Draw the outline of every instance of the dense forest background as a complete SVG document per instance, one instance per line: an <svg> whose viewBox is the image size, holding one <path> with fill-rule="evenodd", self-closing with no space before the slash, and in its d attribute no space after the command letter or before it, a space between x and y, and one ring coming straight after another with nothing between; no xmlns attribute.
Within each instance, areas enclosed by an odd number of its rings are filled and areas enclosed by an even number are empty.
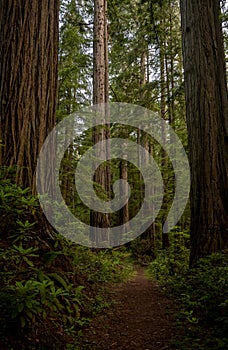
<svg viewBox="0 0 228 350"><path fill-rule="evenodd" d="M2 0L0 7L0 124L0 225L1 229L0 244L0 344L2 349L82 349L84 327L110 304L109 287L127 280L133 275L135 264L143 266L150 278L157 280L161 288L180 304L177 322L182 337L173 340L174 349L226 349L228 345L227 331L228 229L228 110L227 87L228 37L227 26L228 14L226 1L153 0L147 1L66 0L28 1ZM125 224L140 211L145 189L140 169L140 155L138 168L126 159L116 159L106 162L95 172L93 185L97 196L105 202L113 198L113 183L120 178L128 181L131 191L130 201L117 212L111 214L92 211L81 200L75 188L75 169L82 156L94 143L111 138L128 139L143 147L155 160L163 179L164 191L162 206L154 222L137 238L119 247L98 249L82 246L66 239L53 228L44 215L37 196L37 162L42 145L52 129L67 116L96 104L110 102L128 103L141 106L162 117L179 137L188 156L191 174L191 188L188 202L180 219L170 232L165 229L167 217L174 200L176 175L174 167L165 149L149 134L135 127L114 123L83 130L66 149L59 172L61 194L71 211L81 222L97 227L91 238L96 243L109 240L108 234L101 236L99 228L110 228ZM43 191L52 192L54 162L51 156L45 161L51 166L46 173ZM166 132L162 130L162 143L168 142ZM156 188L152 188L151 198L157 197ZM61 207L57 213L61 218ZM155 210L151 203L151 213Z"/></svg>

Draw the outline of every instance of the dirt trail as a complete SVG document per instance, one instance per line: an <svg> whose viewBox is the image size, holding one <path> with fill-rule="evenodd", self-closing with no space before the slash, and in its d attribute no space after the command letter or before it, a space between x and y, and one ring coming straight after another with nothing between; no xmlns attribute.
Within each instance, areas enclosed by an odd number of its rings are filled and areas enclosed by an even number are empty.
<svg viewBox="0 0 228 350"><path fill-rule="evenodd" d="M174 331L173 326L173 315L176 309L172 301L165 296L156 284L152 282L144 275L144 271L141 268L137 270L137 275L130 281L123 284L114 291L114 299L118 302L109 308L104 310L102 314L93 321L88 329L83 332L83 344L79 349L110 350L122 350L126 349L133 350L155 350L176 349L169 344Z"/></svg>

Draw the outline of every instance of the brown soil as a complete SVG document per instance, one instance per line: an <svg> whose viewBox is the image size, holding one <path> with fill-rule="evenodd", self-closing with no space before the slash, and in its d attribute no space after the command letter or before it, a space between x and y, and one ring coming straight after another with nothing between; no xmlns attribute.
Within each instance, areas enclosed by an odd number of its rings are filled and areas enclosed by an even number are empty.
<svg viewBox="0 0 228 350"><path fill-rule="evenodd" d="M170 345L171 338L175 333L173 316L176 311L176 307L173 301L168 298L155 283L149 280L144 274L144 270L139 268L135 277L131 280L114 289L113 296L116 302L109 308L104 310L91 324L88 329L83 331L83 343L79 349L109 350L122 350L126 349L133 350L159 350L176 349Z"/></svg>

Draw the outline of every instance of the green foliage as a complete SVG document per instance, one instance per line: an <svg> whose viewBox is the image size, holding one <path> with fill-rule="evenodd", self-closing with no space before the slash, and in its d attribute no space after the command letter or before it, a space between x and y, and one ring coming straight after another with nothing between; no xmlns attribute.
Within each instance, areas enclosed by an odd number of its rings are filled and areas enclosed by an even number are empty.
<svg viewBox="0 0 228 350"><path fill-rule="evenodd" d="M127 278L133 273L133 269L130 260L130 254L124 247L113 249L103 249L97 252L95 252L87 248L83 247L77 247L77 255L74 255L74 260L76 265L79 270L83 271L87 270L87 277L89 282L93 284L102 282L103 283L120 282Z"/></svg>
<svg viewBox="0 0 228 350"><path fill-rule="evenodd" d="M133 255L135 260L141 265L145 265L145 266L150 264L153 259L154 261L154 248L149 239L141 239L141 237L138 237L131 242L130 249Z"/></svg>
<svg viewBox="0 0 228 350"><path fill-rule="evenodd" d="M54 272L50 273L44 271L46 265L41 264L45 261L41 259L42 251L39 242L39 233L33 218L33 215L38 208L38 202L36 197L30 195L29 189L23 189L12 182L5 176L7 168L1 169L2 180L0 183L0 210L1 224L0 257L0 278L1 282L0 301L0 320L2 325L0 333L0 343L4 342L10 335L13 326L15 337L23 338L22 334L32 334L39 329L41 324L52 323L54 319L61 319L61 326L65 333L72 325L75 329L76 322L80 317L80 313L83 308L83 287L61 277L60 273ZM59 256L56 252L50 251L45 253L52 255L52 259L49 258L49 266L54 263L55 259ZM39 342L50 341L44 339Z"/></svg>
<svg viewBox="0 0 228 350"><path fill-rule="evenodd" d="M32 237L34 232L33 230L35 223L29 221L38 206L38 202L37 198L31 195L28 188L24 189L18 186L9 179L9 176L11 173L13 178L16 169L10 168L0 167L0 206L1 228L0 237L7 237L11 236L15 242L22 240L28 240Z"/></svg>
<svg viewBox="0 0 228 350"><path fill-rule="evenodd" d="M228 330L228 292L227 288L228 282L228 252L223 253L217 253L200 260L197 265L186 274L182 278L175 286L172 282L172 287L177 294L181 296L181 300L184 307L184 313L191 315L190 322L195 320L198 324L198 326L208 330L209 335L210 335L205 343L205 349L226 349L228 345L227 328ZM193 335L195 330L193 326ZM182 313L179 317L183 317Z"/></svg>
<svg viewBox="0 0 228 350"><path fill-rule="evenodd" d="M228 345L227 331L228 325L228 291L227 287L228 283L228 252L226 251L221 253L217 253L199 260L196 266L192 269L182 268L183 260L179 259L175 264L177 271L173 274L173 259L170 259L170 255L162 254L150 266L148 272L154 277L158 278L163 287L170 291L177 300L179 304L180 311L177 316L179 325L184 332L184 336L174 341L176 349L185 350L193 350L198 349L203 350L226 349Z"/></svg>
<svg viewBox="0 0 228 350"><path fill-rule="evenodd" d="M94 251L68 242L59 235L55 235L56 239L51 246L40 237L40 233L34 220L34 215L39 208L37 198L30 195L29 189L23 189L3 177L0 183L0 211L1 225L0 248L0 281L1 285L0 298L0 347L10 346L11 342L21 349L63 349L72 347L76 348L77 339L81 333L81 328L88 323L91 317L109 304L104 287L108 283L121 281L129 276L132 272L130 265L124 266L129 254L123 249Z"/></svg>
<svg viewBox="0 0 228 350"><path fill-rule="evenodd" d="M189 260L189 249L187 248L189 239L189 233L175 231L170 234L170 247L166 250L162 250L158 252L155 261L151 262L147 270L148 274L152 276L162 283L167 282L167 280L171 279L175 276L180 276L188 270Z"/></svg>
<svg viewBox="0 0 228 350"><path fill-rule="evenodd" d="M82 295L83 286L79 286L75 288L70 284L64 287L58 287L55 283L55 281L49 278L38 281L35 276L25 281L18 281L14 284L12 282L2 288L0 295L0 308L2 317L0 321L4 322L4 331L7 335L13 323L20 335L22 331L33 331L33 326L45 321L61 317L61 327L66 330L76 326L76 322L80 320L80 312L82 308L83 294ZM57 278L59 281L60 277Z"/></svg>
<svg viewBox="0 0 228 350"><path fill-rule="evenodd" d="M58 121L63 119L66 116L78 110L81 106L85 106L91 98L90 84L91 82L92 60L89 53L89 48L91 40L92 28L85 21L84 15L88 20L89 13L88 4L82 7L74 0L67 1L63 0L61 1L60 14L61 21L60 30L59 57L59 68L58 72L59 82L58 100L57 117Z"/></svg>

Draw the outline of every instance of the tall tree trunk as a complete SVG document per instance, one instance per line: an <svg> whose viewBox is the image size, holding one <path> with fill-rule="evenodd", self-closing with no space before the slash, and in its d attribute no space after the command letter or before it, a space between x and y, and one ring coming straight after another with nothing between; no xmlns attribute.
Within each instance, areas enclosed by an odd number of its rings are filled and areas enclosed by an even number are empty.
<svg viewBox="0 0 228 350"><path fill-rule="evenodd" d="M107 0L94 0L94 56L93 79L93 103L97 104L108 103L108 54L107 21ZM110 215L108 214L92 211L90 216L91 226L98 228L93 231L93 237L90 238L98 245L104 243L104 245L109 244L109 232L108 228L110 227ZM102 165L96 170L94 177L94 182L98 184L106 195L108 200L110 197L110 167L107 165ZM105 106L99 113L104 115L103 121L106 126L98 126L94 128L93 137L93 142L94 144L109 138L110 132L109 124L107 118L107 110ZM101 157L109 154L109 147L100 147L99 153ZM99 232L99 228L107 228L106 235L101 236Z"/></svg>
<svg viewBox="0 0 228 350"><path fill-rule="evenodd" d="M181 0L182 33L183 37L183 56L185 76L186 106L189 143L189 152L191 172L191 251L190 265L194 265L199 258L228 247L228 152L227 148L228 132L228 109L227 90L225 72L223 40L220 19L220 12L219 1L193 0Z"/></svg>
<svg viewBox="0 0 228 350"><path fill-rule="evenodd" d="M164 51L165 51L164 45L161 41L160 52L160 77L161 95L161 99L160 103L161 105L160 109L161 113L161 116L165 121L166 117L166 91L165 70L165 55ZM162 227L164 227L164 225L167 221L166 218L167 214L168 202L168 188L167 190L168 182L168 177L167 170L168 172L167 161L167 157L166 153L163 148L162 151L162 158L161 163L163 171L164 188L163 207L163 212L161 222L162 220ZM162 231L162 248L166 250L169 246L169 237L167 232ZM162 135L163 143L167 142L166 141L166 134L164 128L162 128ZM163 26L163 21L162 23L162 28Z"/></svg>
<svg viewBox="0 0 228 350"><path fill-rule="evenodd" d="M108 45L107 32L107 0L95 0L94 3L94 53L93 82L93 104L108 103L108 50L107 43Z"/></svg>
<svg viewBox="0 0 228 350"><path fill-rule="evenodd" d="M0 55L1 59L0 70L0 140L3 145L0 149L0 165L11 166L17 166L16 173L16 183L32 189L34 194L36 191L35 170L40 149L46 137L55 124L57 81L58 39L58 1L54 0L2 0L0 8Z"/></svg>
<svg viewBox="0 0 228 350"><path fill-rule="evenodd" d="M145 85L148 81L149 75L147 69L147 62L146 62L148 51L148 45L143 51L141 55L140 66L140 101L143 106L145 103L144 98L145 100L145 92L144 94ZM148 153L151 151L151 142L148 137L147 133L143 133L138 130L140 136L139 141L140 145L148 152L145 159L139 150L140 160L140 165L148 165L149 161ZM141 236L141 238L147 240L148 244L148 252L152 258L154 256L155 229L155 226L153 222ZM154 206L152 203L152 199L154 188L150 190L149 196L151 196L151 200L148 205L149 207L147 208L153 215L154 211ZM141 196L143 192L143 179L140 175L141 191ZM140 198L141 203L143 198ZM145 40L145 38L142 39Z"/></svg>

